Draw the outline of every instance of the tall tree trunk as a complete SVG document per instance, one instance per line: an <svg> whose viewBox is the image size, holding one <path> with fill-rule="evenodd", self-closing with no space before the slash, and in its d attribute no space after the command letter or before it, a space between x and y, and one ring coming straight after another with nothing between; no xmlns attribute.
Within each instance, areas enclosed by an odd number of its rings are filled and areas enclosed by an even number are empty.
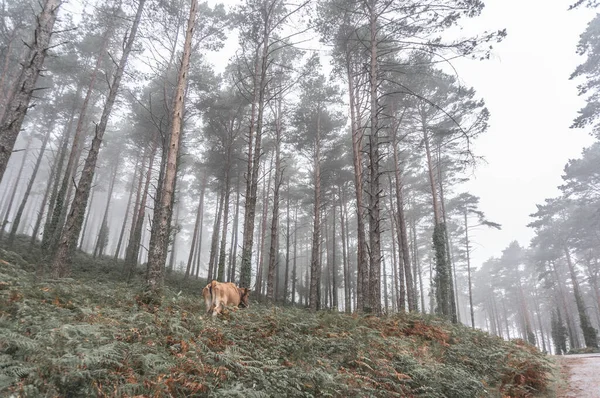
<svg viewBox="0 0 600 398"><path fill-rule="evenodd" d="M201 181L199 199L194 228L187 265L185 274L183 279L187 279L192 271L192 268L194 253L197 245L196 244L197 239L199 230L201 226L200 222L203 211L204 198L205 190L208 178L208 174L204 172Z"/></svg>
<svg viewBox="0 0 600 398"><path fill-rule="evenodd" d="M414 289L420 298L421 308L421 313L426 313L424 286L423 281L422 273L421 264L419 256L418 244L418 240L416 228L416 220L412 219L410 224L411 226L410 234L411 232L411 237L413 253L412 260L413 258L413 269L415 277L415 285L418 278L418 289Z"/></svg>
<svg viewBox="0 0 600 398"><path fill-rule="evenodd" d="M43 67L44 61L48 51L55 21L60 4L60 0L46 0L40 13L36 18L36 25L32 43L27 45L28 51L19 76L13 88L0 123L0 182L5 172L17 138L34 92L37 79Z"/></svg>
<svg viewBox="0 0 600 398"><path fill-rule="evenodd" d="M23 155L14 184L13 188L10 195L7 206L1 219L3 220L0 226L0 239L1 241L5 231L5 227L9 222L10 214L13 206L17 191L19 190L19 187L22 173L24 169L27 158L29 153L30 147L32 140L32 136L28 136L27 143Z"/></svg>
<svg viewBox="0 0 600 398"><path fill-rule="evenodd" d="M342 187L338 187L339 196L340 216L341 237L344 279L344 294L345 312L350 313L352 308L351 301L351 296L350 275L347 246L348 242L346 222L347 213L345 203Z"/></svg>
<svg viewBox="0 0 600 398"><path fill-rule="evenodd" d="M30 221L33 217L34 209L34 205L33 201L28 201L28 202L24 211L23 216L18 229L17 234L22 235L26 235L28 230L31 226Z"/></svg>
<svg viewBox="0 0 600 398"><path fill-rule="evenodd" d="M565 246L564 250L573 287L573 292L579 315L580 321L580 326L582 330L586 347L591 348L598 348L597 332L593 327L589 319L581 293L575 270L569 249Z"/></svg>
<svg viewBox="0 0 600 398"><path fill-rule="evenodd" d="M523 289L521 277L518 268L515 270L518 282L518 295L520 306L521 311L523 316L525 338L530 344L535 345L536 341L534 333L533 334L532 324L529 311L527 304L528 300L526 299L524 289Z"/></svg>
<svg viewBox="0 0 600 398"><path fill-rule="evenodd" d="M169 259L169 263L167 271L172 273L175 267L177 242L177 237L179 233L179 222L180 218L179 217L181 205L181 201L178 201L177 204L175 213L174 230L173 237L171 245L171 254Z"/></svg>
<svg viewBox="0 0 600 398"><path fill-rule="evenodd" d="M167 156L165 177L160 187L161 201L159 208L154 211L159 213L154 219L159 221L153 224L148 255L148 274L146 285L147 299L154 301L160 301L160 296L162 292L163 278L163 270L166 259L166 245L168 241L177 173L177 160L179 152L182 120L190 59L197 7L197 0L191 0L190 12L188 21L182 58L179 71L173 108L170 139Z"/></svg>
<svg viewBox="0 0 600 398"><path fill-rule="evenodd" d="M217 272L216 271L218 281L225 282L226 245L227 237L227 233L229 222L230 192L231 194L230 172L232 156L231 145L228 150L226 172L224 184L225 185L224 192L224 204L222 228L221 240L219 254Z"/></svg>
<svg viewBox="0 0 600 398"><path fill-rule="evenodd" d="M229 282L235 282L236 267L237 259L238 233L239 216L240 200L240 187L239 182L241 178L238 174L238 179L236 191L236 204L232 230L231 249L229 263Z"/></svg>
<svg viewBox="0 0 600 398"><path fill-rule="evenodd" d="M443 224L441 212L439 205L436 180L434 176L434 167L431 154L428 131L424 121L422 125L423 139L425 146L429 179L432 197L432 201L434 216L434 222L433 243L435 254L436 271L435 278L435 313L451 318L452 316L450 292L451 288L451 278L447 261L446 238L445 225Z"/></svg>
<svg viewBox="0 0 600 398"><path fill-rule="evenodd" d="M204 204L205 190L203 190L201 198L202 203L202 210L200 218L199 231L197 247L197 256L195 266L195 271L194 276L195 274L196 279L200 277L200 270L203 240L203 235L204 227L203 229L204 221Z"/></svg>
<svg viewBox="0 0 600 398"><path fill-rule="evenodd" d="M397 129L394 129L393 155L394 163L394 170L396 197L397 229L398 248L402 256L403 271L399 270L400 275L404 274L404 278L406 282L406 287L407 301L409 312L416 312L418 309L416 294L414 287L413 275L411 268L410 249L408 243L408 237L406 223L406 218L404 212L404 202L403 191L402 172L400 168L400 159L397 144ZM399 294L402 294L403 288L401 284Z"/></svg>
<svg viewBox="0 0 600 398"><path fill-rule="evenodd" d="M79 84L75 95L69 119L64 129L58 156L58 164L56 168L53 187L50 199L42 236L41 245L42 253L48 254L51 247L51 242L57 228L58 218L54 216L58 200L59 187L61 186L61 177L63 174L63 170L64 162L68 152L68 148L72 127L81 93L83 89L83 85Z"/></svg>
<svg viewBox="0 0 600 398"><path fill-rule="evenodd" d="M84 220L82 226L81 235L79 240L79 244L78 246L79 250L83 251L83 246L87 229L88 222L93 209L93 201L97 190L95 189L96 183L98 179L97 174L94 178L94 183L92 184L90 200L89 201L89 206L85 206L87 207L84 217Z"/></svg>
<svg viewBox="0 0 600 398"><path fill-rule="evenodd" d="M466 209L464 214L465 230L465 243L466 249L465 251L467 263L468 290L469 294L469 301L470 313L471 325L473 329L475 328L474 313L473 299L472 290L471 269L470 258L470 243L468 229L469 229L468 222L468 215Z"/></svg>
<svg viewBox="0 0 600 398"><path fill-rule="evenodd" d="M141 156L138 156L132 177L131 183L129 187L129 194L122 225L113 259L115 262L118 260L121 250L123 240L129 216L133 195L135 188L135 184L138 174L138 169L139 163ZM143 165L142 166L140 170L140 176L142 175Z"/></svg>
<svg viewBox="0 0 600 398"><path fill-rule="evenodd" d="M144 165L142 165L136 198L136 204L134 208L134 213L128 242L125 253L124 270L127 275L128 282L130 282L137 264L140 250L140 246L142 242L142 234L145 217L146 204L149 193L149 189L152 176L153 166L158 144L155 136L150 143L151 146L146 174L143 192L141 188L144 181L143 173Z"/></svg>
<svg viewBox="0 0 600 398"><path fill-rule="evenodd" d="M319 109L317 118L315 149L313 161L313 182L314 186L313 207L313 225L312 242L310 274L310 291L309 295L310 301L309 306L312 311L319 310L318 299L320 285L321 265L320 259L321 247L321 156L321 139L320 141L321 127L320 122L321 114Z"/></svg>
<svg viewBox="0 0 600 398"><path fill-rule="evenodd" d="M337 249L336 244L336 209L337 205L333 200L332 207L333 216L332 237L332 296L333 294L332 301L333 308L337 310L339 309L338 296L337 272L338 270L336 259L336 254Z"/></svg>
<svg viewBox="0 0 600 398"><path fill-rule="evenodd" d="M258 179L260 165L263 122L263 117L265 105L265 98L267 82L267 71L270 64L269 59L270 33L269 26L269 21L265 21L265 26L263 26L261 55L257 49L254 78L254 95L252 106L249 137L248 168L245 203L244 224L241 269L240 283L241 287L250 287L251 281L252 269L251 264L256 206L257 197ZM258 77L258 86L256 83ZM254 138L254 144L251 142Z"/></svg>
<svg viewBox="0 0 600 398"><path fill-rule="evenodd" d="M43 197L39 206L39 210L38 210L35 224L32 233L30 243L31 247L36 243L38 234L44 215L44 209L47 207L51 189L55 180L59 179L59 174L60 174L57 170L59 161L60 153L56 153L52 162L46 184ZM65 140L68 138L63 136L62 139Z"/></svg>
<svg viewBox="0 0 600 398"><path fill-rule="evenodd" d="M394 211L394 205L391 192L392 186L391 176L389 176L390 190L390 195L389 199L390 203L390 227L392 246L392 253L393 285L393 289L396 293L396 297L395 304L399 312L405 312L406 308L406 301L405 297L407 284L405 280L403 268L405 268L398 265L404 261L401 257L402 245L403 247L399 224L399 217ZM397 243L399 247L398 252L398 262L396 262L396 247ZM393 238L395 233L397 235L397 239Z"/></svg>
<svg viewBox="0 0 600 398"><path fill-rule="evenodd" d="M216 272L215 265L218 259L217 250L218 252L218 247L220 224L224 203L224 199L225 193L221 192L218 198L216 203L214 224L213 225L213 236L212 234L210 253L208 267L207 281L211 281L216 278Z"/></svg>
<svg viewBox="0 0 600 398"><path fill-rule="evenodd" d="M507 335L507 340L510 340L511 338L510 333L509 322L506 306L504 298L502 301L502 305L505 322L505 328Z"/></svg>
<svg viewBox="0 0 600 398"><path fill-rule="evenodd" d="M357 100L359 88L355 86L353 67L352 69L351 49L347 46L346 53L346 71L348 82L348 86L352 132L353 164L354 172L354 184L356 200L357 236L357 310L363 310L365 306L365 296L368 296L367 292L368 272L366 241L364 218L364 214L365 208L363 198L363 164L362 166L363 137L364 133L361 125Z"/></svg>
<svg viewBox="0 0 600 398"><path fill-rule="evenodd" d="M26 204L34 184L40 166L44 156L46 147L55 124L56 116L51 116L48 123L49 127L43 139L33 170L24 194L21 203L13 220L8 241L9 246L13 244Z"/></svg>
<svg viewBox="0 0 600 398"><path fill-rule="evenodd" d="M109 231L108 226L108 216L112 200L112 196L116 180L119 164L118 159L113 166L113 171L110 182L109 187L107 194L107 200L104 212L101 223L101 225L94 250L94 257L102 257L108 243L108 235Z"/></svg>
<svg viewBox="0 0 600 398"><path fill-rule="evenodd" d="M538 347L542 349L542 352L547 352L544 329L541 316L541 312L538 298L538 294L537 287L534 282L534 286L533 304L534 304L538 322L541 338L542 347Z"/></svg>
<svg viewBox="0 0 600 398"><path fill-rule="evenodd" d="M0 119L1 121L6 110L6 100L12 93L12 88L9 88L9 92L5 96L5 83L7 83L7 78L10 74L9 68L12 48L13 44L17 38L17 34L19 30L19 26L14 25L8 37L8 39L5 43L6 46L4 50L4 59L0 80Z"/></svg>
<svg viewBox="0 0 600 398"><path fill-rule="evenodd" d="M84 213L89 197L99 151L112 109L115 102L123 73L127 63L128 57L133 47L145 1L140 0L135 18L131 29L127 37L127 41L113 78L100 121L95 130L95 134L83 168L71 207L59 244L53 263L53 276L60 278L68 275L73 252L80 233Z"/></svg>
<svg viewBox="0 0 600 398"><path fill-rule="evenodd" d="M379 108L378 88L379 84L378 59L378 15L376 9L377 0L369 0L370 32L370 66L369 71L370 113L369 160L369 246L370 253L369 270L369 310L378 315L381 311L381 236L380 197L381 193L379 165L381 158L379 143L379 122L378 118Z"/></svg>
<svg viewBox="0 0 600 398"><path fill-rule="evenodd" d="M576 348L580 347L580 343L574 324L573 320L571 316L571 312L568 307L566 294L564 293L565 287L563 284L563 279L560 277L555 263L551 262L554 281L558 289L558 294L565 319L567 325L569 338L570 348Z"/></svg>
<svg viewBox="0 0 600 398"><path fill-rule="evenodd" d="M270 195L272 163L272 158L270 167L266 184L263 184L263 191L262 195L263 199L263 207L261 217L261 229L259 245L259 249L257 255L258 259L257 266L257 277L255 286L255 289L258 295L262 295L263 293L264 254L264 250L266 237L268 214L268 207Z"/></svg>
<svg viewBox="0 0 600 398"><path fill-rule="evenodd" d="M297 254L298 238L297 240L298 234L298 224L297 207L295 211L294 222L294 232L293 255L292 275L291 282L291 304L293 305L295 304L296 292L297 270Z"/></svg>
<svg viewBox="0 0 600 398"><path fill-rule="evenodd" d="M385 263L385 258L382 258L382 263L383 281L384 301L384 306L386 314L389 308L388 288L387 281L387 273Z"/></svg>
<svg viewBox="0 0 600 398"><path fill-rule="evenodd" d="M598 281L598 275L600 272L600 267L598 263L598 258L594 257L594 265L591 260L586 261L586 266L591 286L594 292L595 299L596 312L597 320L600 325L600 287Z"/></svg>
<svg viewBox="0 0 600 398"><path fill-rule="evenodd" d="M448 274L450 278L449 289L450 304L451 318L454 323L458 323L460 319L458 296L457 295L457 284L456 271L454 265L452 253L452 248L447 227L447 219L445 207L443 171L441 161L441 148L438 144L437 164L439 191L440 208L441 210L444 229L446 248L448 270Z"/></svg>
<svg viewBox="0 0 600 398"><path fill-rule="evenodd" d="M275 141L275 169L273 203L271 226L271 239L269 253L269 260L267 282L267 298L274 301L275 270L278 266L278 257L277 252L279 237L279 212L280 190L283 180L281 160L282 120L282 99L278 99L278 103L277 118L276 116L275 127L276 134Z"/></svg>
<svg viewBox="0 0 600 398"><path fill-rule="evenodd" d="M284 284L283 299L282 301L284 305L288 299L289 285L289 275L290 261L291 239L291 230L290 207L291 198L290 191L290 180L288 176L287 181L287 192L286 215L286 250L285 265Z"/></svg>

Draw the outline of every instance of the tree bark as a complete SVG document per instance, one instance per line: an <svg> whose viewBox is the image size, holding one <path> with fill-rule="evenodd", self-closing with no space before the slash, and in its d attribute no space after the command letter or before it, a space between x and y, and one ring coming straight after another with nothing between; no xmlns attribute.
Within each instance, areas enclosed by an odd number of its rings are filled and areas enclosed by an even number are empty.
<svg viewBox="0 0 600 398"><path fill-rule="evenodd" d="M202 210L200 218L199 232L197 246L197 251L196 249L197 256L195 266L195 278L199 278L200 274L201 256L202 252L203 236L204 227L203 229L204 213L204 204L205 190L203 190L201 198L202 204Z"/></svg>
<svg viewBox="0 0 600 398"><path fill-rule="evenodd" d="M269 260L267 282L267 297L270 301L275 299L274 293L275 279L275 269L279 266L277 252L279 236L279 204L280 190L283 180L281 160L282 120L282 103L283 99L279 98L278 103L277 115L275 122L275 130L276 134L275 141L275 175L274 180L273 203L271 226L271 239L269 253Z"/></svg>
<svg viewBox="0 0 600 398"><path fill-rule="evenodd" d="M215 217L213 227L213 233L211 243L210 253L208 266L207 281L212 281L216 276L216 272L215 265L217 261L217 251L219 238L220 222L223 209L224 199L224 191L218 197L216 206L215 211Z"/></svg>
<svg viewBox="0 0 600 398"><path fill-rule="evenodd" d="M399 264L404 262L401 256L402 248L402 239L400 231L398 214L394 213L394 205L391 192L392 186L391 176L389 176L390 190L390 196L389 200L390 204L390 227L392 246L392 266L394 283L393 285L393 289L396 293L396 297L395 304L399 312L405 312L406 308L406 298L405 300L407 284L404 277L405 275L403 269ZM398 245L398 258L396 254L396 245ZM394 238L395 233L397 238ZM397 162L395 166L397 169Z"/></svg>
<svg viewBox="0 0 600 398"><path fill-rule="evenodd" d="M337 261L336 263L337 258L336 232L336 204L334 199L332 206L333 215L332 238L332 296L333 294L332 301L333 308L337 310L339 309L338 297L337 270L338 272Z"/></svg>
<svg viewBox="0 0 600 398"><path fill-rule="evenodd" d="M345 312L350 313L352 308L351 301L351 295L350 276L347 246L347 229L345 219L346 221L347 214L342 187L338 187L339 196L340 216L341 237L344 280L344 294Z"/></svg>
<svg viewBox="0 0 600 398"><path fill-rule="evenodd" d="M13 26L13 28L8 36L8 40L4 51L4 60L0 81L0 119L1 121L6 110L6 97L9 97L11 94L10 88L7 96L4 95L4 91L5 84L10 73L9 70L10 60L11 56L12 46L17 37L17 33L19 29L19 26Z"/></svg>
<svg viewBox="0 0 600 398"><path fill-rule="evenodd" d="M98 179L97 174L94 178L94 183L92 184L91 193L89 201L89 205L85 212L84 219L80 236L79 240L78 249L83 251L83 246L85 239L87 228L88 222L93 209L93 201L97 190L95 189L96 183Z"/></svg>
<svg viewBox="0 0 600 398"><path fill-rule="evenodd" d="M295 303L296 290L297 270L297 247L298 243L297 239L298 231L298 224L297 209L296 207L294 218L294 232L293 255L292 273L291 282L291 304L294 305Z"/></svg>
<svg viewBox="0 0 600 398"><path fill-rule="evenodd" d="M363 183L362 178L363 174L362 155L363 146L362 142L364 133L360 123L359 111L359 107L357 103L358 89L355 85L353 68L352 67L351 50L347 46L346 53L346 72L348 80L348 87L350 107L352 135L353 160L354 174L354 182L356 201L357 235L357 310L363 310L365 306L365 296L368 291L366 287L368 279L368 266L367 261L366 240L364 220Z"/></svg>
<svg viewBox="0 0 600 398"><path fill-rule="evenodd" d="M471 269L470 260L470 243L468 231L468 215L466 209L464 214L465 230L465 237L467 268L468 286L470 311L471 325L473 329L475 328L474 313L473 299L472 290Z"/></svg>
<svg viewBox="0 0 600 398"><path fill-rule="evenodd" d="M179 71L173 108L170 139L167 156L165 177L160 187L161 195L161 202L159 208L154 210L159 214L154 218L160 222L154 222L151 234L148 257L148 275L146 283L147 299L160 302L164 275L163 270L166 259L166 246L169 236L175 186L177 174L177 160L179 152L182 120L190 59L197 7L197 0L191 0L190 12L187 27L183 53Z"/></svg>
<svg viewBox="0 0 600 398"><path fill-rule="evenodd" d="M321 114L319 108L317 116L316 136L313 163L313 182L314 186L313 207L313 221L312 244L311 254L309 308L313 311L319 310L318 299L320 285L321 265L320 259L321 247L321 181L321 141L320 137L321 131L320 118Z"/></svg>
<svg viewBox="0 0 600 398"><path fill-rule="evenodd" d="M398 243L399 251L402 255L402 263L404 269L399 271L400 275L403 271L406 284L407 303L409 312L417 312L418 308L414 286L413 275L411 268L410 250L408 243L408 237L406 223L406 218L404 212L404 203L403 186L400 165L400 160L397 145L397 132L395 132L393 146L394 168L396 199L397 227ZM402 286L399 293L402 294Z"/></svg>
<svg viewBox="0 0 600 398"><path fill-rule="evenodd" d="M423 121L422 130L425 147L429 180L432 198L432 202L434 215L434 224L433 243L435 254L436 269L435 280L435 313L451 318L450 288L451 278L448 271L445 234L445 228L441 216L434 172L434 167L431 154L428 132L424 122Z"/></svg>
<svg viewBox="0 0 600 398"><path fill-rule="evenodd" d="M169 263L167 271L171 272L174 270L176 258L177 238L179 231L179 217L181 206L181 201L178 201L175 213L175 218L173 238L171 246L171 254L169 259Z"/></svg>
<svg viewBox="0 0 600 398"><path fill-rule="evenodd" d="M263 295L263 281L264 259L264 250L266 237L268 214L268 207L270 194L272 163L272 157L271 159L271 168L270 166L266 184L263 184L263 207L261 217L261 229L259 245L259 249L257 254L258 258L257 267L257 275L255 289L258 295Z"/></svg>
<svg viewBox="0 0 600 398"><path fill-rule="evenodd" d="M0 123L0 182L3 177L26 114L35 89L36 82L42 70L45 58L49 49L50 42L60 3L60 0L46 0L40 13L36 18L36 24L33 41L27 46L29 50L19 76L13 88Z"/></svg>
<svg viewBox="0 0 600 398"><path fill-rule="evenodd" d="M449 286L450 308L451 319L453 323L458 323L460 318L458 298L456 294L457 290L457 282L456 273L453 260L450 238L447 227L447 219L445 207L444 190L443 177L441 159L441 149L438 144L437 164L440 206L442 216L446 246L448 273L450 280Z"/></svg>
<svg viewBox="0 0 600 398"><path fill-rule="evenodd" d="M231 249L229 263L229 282L235 282L236 267L237 259L238 233L239 216L240 192L240 188L239 183L240 179L238 174L238 181L236 191L236 204L233 225L231 243Z"/></svg>
<svg viewBox="0 0 600 398"><path fill-rule="evenodd" d="M269 66L268 56L269 40L270 42L268 21L265 21L262 34L262 53L259 57L257 50L254 78L255 82L254 89L249 137L248 168L245 203L244 224L241 268L240 287L250 287L252 271L251 263L253 243L255 216L257 196L258 180L260 165L262 136L263 118L265 103L265 94L267 83L267 70ZM258 77L258 89L255 81Z"/></svg>
<svg viewBox="0 0 600 398"><path fill-rule="evenodd" d="M381 235L380 198L381 192L379 167L381 156L379 146L379 122L378 118L379 108L378 87L379 83L378 66L378 20L376 12L376 0L369 0L370 34L370 56L369 79L370 109L369 164L369 247L370 253L369 260L369 310L377 315L381 314Z"/></svg>
<svg viewBox="0 0 600 398"><path fill-rule="evenodd" d="M217 281L225 282L226 245L227 237L227 233L229 222L230 192L231 193L230 173L232 157L232 149L230 145L227 152L227 162L225 179L224 184L225 185L224 190L223 218L221 239L218 262L217 273Z"/></svg>
<svg viewBox="0 0 600 398"><path fill-rule="evenodd" d="M282 301L284 305L288 299L289 285L289 276L290 260L291 238L291 230L290 207L291 198L290 191L290 181L288 176L287 183L287 193L286 220L286 250L285 265L284 284L283 299Z"/></svg>

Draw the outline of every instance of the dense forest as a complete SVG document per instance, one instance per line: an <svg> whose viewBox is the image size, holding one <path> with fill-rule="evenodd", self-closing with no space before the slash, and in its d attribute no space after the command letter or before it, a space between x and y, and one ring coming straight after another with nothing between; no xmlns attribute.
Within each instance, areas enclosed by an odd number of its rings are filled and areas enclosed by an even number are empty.
<svg viewBox="0 0 600 398"><path fill-rule="evenodd" d="M488 220L476 196L460 189L481 161L472 144L488 130L489 113L483 98L457 76L451 60L468 57L485 62L508 33L501 26L470 36L461 36L461 22L479 16L485 4L478 0L324 0L289 3L278 0L243 0L227 6L187 0L32 1L1 0L0 13L0 244L9 251L19 239L42 251L36 270L40 278L68 278L78 250L120 266L123 280L132 281L143 267L143 302L160 304L167 273L186 279L232 281L252 290L252 300L321 309L378 314L404 312L434 314L508 339L519 337L551 353L598 347L597 330L600 326L600 211L600 141L566 164L559 196L547 199L526 222L536 233L531 242L510 242L501 254L479 265L472 261L473 241L482 228L501 229L502 220ZM587 104L574 119L573 128L589 128L599 140L599 15L583 31L577 50L585 61L572 73ZM596 1L580 1L571 7L596 7ZM223 59L226 48L233 56Z"/></svg>

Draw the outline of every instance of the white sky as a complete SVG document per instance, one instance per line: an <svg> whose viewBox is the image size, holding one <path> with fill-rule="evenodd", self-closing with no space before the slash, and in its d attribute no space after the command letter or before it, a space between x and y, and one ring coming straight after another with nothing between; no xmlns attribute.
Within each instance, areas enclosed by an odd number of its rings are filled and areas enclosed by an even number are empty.
<svg viewBox="0 0 600 398"><path fill-rule="evenodd" d="M591 144L592 139L587 131L569 129L570 124L585 101L577 95L577 82L567 79L582 59L576 53L576 46L580 35L594 15L592 10L566 11L572 0L487 0L482 17L465 24L466 29L489 29L506 28L509 36L501 43L495 45L495 58L489 61L473 61L463 60L455 62L461 79L467 84L474 87L485 100L491 113L490 130L475 142L474 152L486 158L487 162L476 169L474 178L461 189L481 197L480 207L490 219L502 224L503 230L477 230L475 238L478 244L474 256L474 265L478 266L490 256L499 256L512 239L527 247L534 233L525 225L531 221L529 216L544 199L558 195L563 168L568 160L579 156L583 147Z"/></svg>

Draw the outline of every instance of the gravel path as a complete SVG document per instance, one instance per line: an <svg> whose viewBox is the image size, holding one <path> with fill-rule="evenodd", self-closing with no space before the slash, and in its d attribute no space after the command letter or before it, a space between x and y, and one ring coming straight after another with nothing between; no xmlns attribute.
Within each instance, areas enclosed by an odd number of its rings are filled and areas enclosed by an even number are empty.
<svg viewBox="0 0 600 398"><path fill-rule="evenodd" d="M600 398L600 354L579 354L577 355L569 355L558 357L558 360L566 370L568 377L568 389L559 395L559 398Z"/></svg>

